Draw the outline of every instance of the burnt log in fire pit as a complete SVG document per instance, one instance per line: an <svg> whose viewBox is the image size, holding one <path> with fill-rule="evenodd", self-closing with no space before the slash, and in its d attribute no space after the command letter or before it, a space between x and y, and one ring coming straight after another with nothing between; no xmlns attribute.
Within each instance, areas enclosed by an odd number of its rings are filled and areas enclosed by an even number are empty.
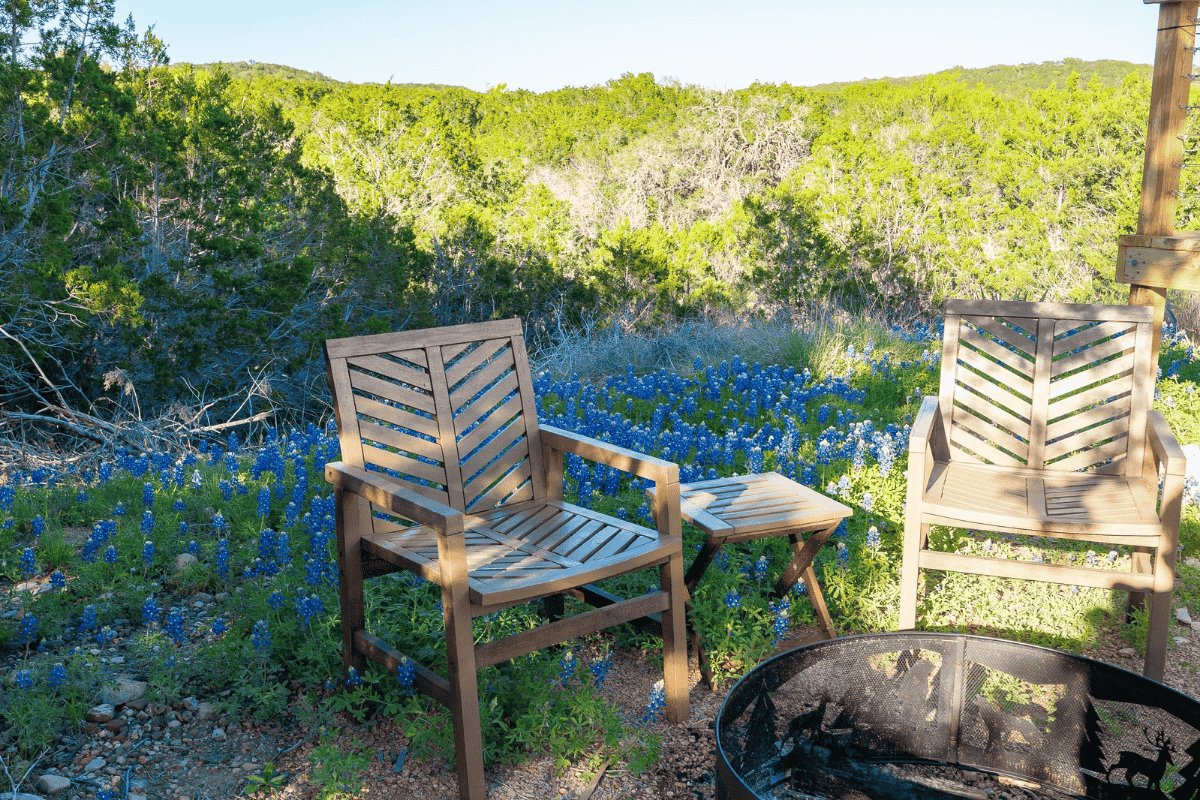
<svg viewBox="0 0 1200 800"><path fill-rule="evenodd" d="M902 632L842 638L810 644L774 657L748 673L734 686L717 716L717 787L719 800L785 800L791 798L1051 798L1200 800L1200 702L1140 675L1097 661L1038 646L984 637L936 633Z"/></svg>

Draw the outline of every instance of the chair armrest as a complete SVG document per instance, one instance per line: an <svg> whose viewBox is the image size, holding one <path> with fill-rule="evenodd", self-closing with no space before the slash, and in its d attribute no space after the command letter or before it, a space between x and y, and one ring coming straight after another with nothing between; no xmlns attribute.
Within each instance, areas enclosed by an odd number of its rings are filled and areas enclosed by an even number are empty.
<svg viewBox="0 0 1200 800"><path fill-rule="evenodd" d="M679 484L679 468L678 464L623 448L603 441L551 426L540 426L543 446L589 459L641 477L654 480L657 485Z"/></svg>
<svg viewBox="0 0 1200 800"><path fill-rule="evenodd" d="M325 465L325 480L336 487L359 496L404 518L432 528L440 533L448 535L463 531L463 512L452 508L402 486L399 482L382 473L370 471L340 462L332 462Z"/></svg>
<svg viewBox="0 0 1200 800"><path fill-rule="evenodd" d="M927 396L923 400L912 427L909 444L910 458L918 454L923 455L928 452L937 460L944 461L949 460L949 449L946 440L944 423L940 410L940 400L938 396Z"/></svg>
<svg viewBox="0 0 1200 800"><path fill-rule="evenodd" d="M1187 458L1170 428L1163 414L1157 410L1149 410L1147 417L1147 440L1157 461L1165 466L1166 475L1186 475L1187 469Z"/></svg>

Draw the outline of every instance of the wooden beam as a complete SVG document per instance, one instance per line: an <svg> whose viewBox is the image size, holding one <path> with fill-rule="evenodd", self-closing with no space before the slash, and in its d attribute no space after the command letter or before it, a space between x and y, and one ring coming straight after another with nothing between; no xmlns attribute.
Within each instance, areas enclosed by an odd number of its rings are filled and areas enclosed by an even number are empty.
<svg viewBox="0 0 1200 800"><path fill-rule="evenodd" d="M1122 236L1119 244L1118 257L1117 280L1143 287L1200 291L1200 249L1165 247L1160 242L1179 242L1183 240L1152 237ZM1156 245L1140 246L1130 244L1128 240L1153 240ZM1200 240L1192 240L1199 245Z"/></svg>
<svg viewBox="0 0 1200 800"><path fill-rule="evenodd" d="M1179 180L1184 144L1180 137L1185 127L1193 54L1189 48L1194 45L1198 0L1184 0L1180 2L1162 2L1160 7L1137 234L1169 237L1174 231L1174 217L1178 203ZM1155 313L1152 360L1157 361L1166 301L1166 287L1132 283L1129 304L1151 306Z"/></svg>

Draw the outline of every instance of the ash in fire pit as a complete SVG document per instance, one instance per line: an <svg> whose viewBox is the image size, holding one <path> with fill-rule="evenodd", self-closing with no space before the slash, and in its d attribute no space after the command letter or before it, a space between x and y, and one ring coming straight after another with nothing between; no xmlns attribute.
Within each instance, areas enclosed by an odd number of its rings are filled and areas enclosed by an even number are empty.
<svg viewBox="0 0 1200 800"><path fill-rule="evenodd" d="M1107 664L1035 646L982 637L904 632L821 641L780 655L752 671L734 687L717 717L718 797L727 800L806 798L1047 798L1200 800L1200 703L1165 686Z"/></svg>

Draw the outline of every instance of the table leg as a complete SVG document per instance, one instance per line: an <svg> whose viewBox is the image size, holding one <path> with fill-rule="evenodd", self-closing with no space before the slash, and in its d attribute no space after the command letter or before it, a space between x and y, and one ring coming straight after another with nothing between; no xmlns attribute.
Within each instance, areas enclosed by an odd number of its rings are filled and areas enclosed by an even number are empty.
<svg viewBox="0 0 1200 800"><path fill-rule="evenodd" d="M690 596L693 592L695 587L716 556L725 540L725 537L718 537L710 534L706 539L699 553L686 572L684 582Z"/></svg>
<svg viewBox="0 0 1200 800"><path fill-rule="evenodd" d="M837 633L834 627L812 564L816 554L836 529L835 525L826 529L812 533L802 548L800 536L794 532L788 534L793 552L793 559L776 584L774 594L778 597L783 597L795 584L797 577L803 577L811 604L817 616L820 627L826 638L835 638Z"/></svg>

